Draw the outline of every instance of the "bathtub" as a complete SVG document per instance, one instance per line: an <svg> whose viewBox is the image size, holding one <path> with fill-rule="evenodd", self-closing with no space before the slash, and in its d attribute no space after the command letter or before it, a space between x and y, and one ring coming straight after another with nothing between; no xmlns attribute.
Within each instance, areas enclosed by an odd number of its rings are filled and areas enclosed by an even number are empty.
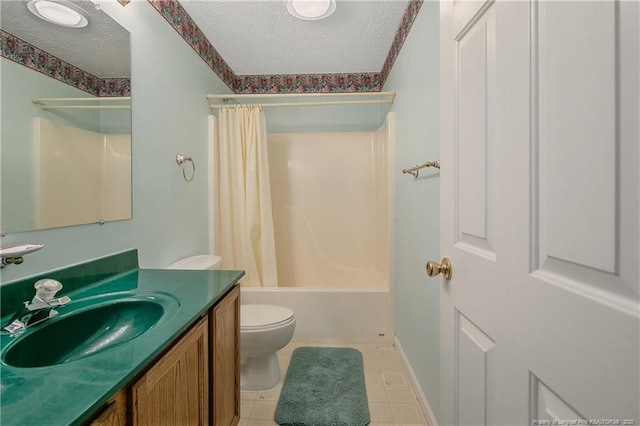
<svg viewBox="0 0 640 426"><path fill-rule="evenodd" d="M296 318L296 329L292 342L392 344L394 332L393 287L390 283L393 275L393 236L394 162L395 130L393 113L389 113L383 125L373 132L288 133L267 135L268 156L278 281L278 287L241 287L241 303L281 305L294 310ZM218 253L215 243L211 248L213 253ZM213 233L210 241L216 241Z"/></svg>
<svg viewBox="0 0 640 426"><path fill-rule="evenodd" d="M391 292L387 289L375 287L371 288L329 288L283 287L274 288L258 287L241 287L241 303L273 304L288 307L294 310L296 318L296 328L292 341L299 343L341 343L392 344L394 331L393 314L393 304Z"/></svg>

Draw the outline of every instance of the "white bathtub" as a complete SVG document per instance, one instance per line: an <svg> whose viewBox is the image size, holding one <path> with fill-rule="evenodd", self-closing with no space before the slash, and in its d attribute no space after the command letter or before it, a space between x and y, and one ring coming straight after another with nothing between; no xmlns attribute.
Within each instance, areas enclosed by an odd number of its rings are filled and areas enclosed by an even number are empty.
<svg viewBox="0 0 640 426"><path fill-rule="evenodd" d="M391 252L393 245L394 154L395 138L394 114L390 112L379 130L367 132L293 133L268 135L270 181L279 287L241 287L241 303L281 305L293 309L296 317L296 331L291 341L301 343L310 342L392 344L394 332L392 284L393 264ZM218 253L214 229L211 225L211 253ZM212 203L212 219L217 211ZM223 263L223 268L234 268Z"/></svg>
<svg viewBox="0 0 640 426"><path fill-rule="evenodd" d="M294 310L297 322L293 342L375 343L392 344L394 332L392 289L389 279L392 275L392 224L394 128L393 113L389 113L385 122L377 131L349 133L279 134L268 136L270 174L279 287L241 287L241 303L259 303L285 306Z"/></svg>
<svg viewBox="0 0 640 426"><path fill-rule="evenodd" d="M241 303L273 304L288 307L294 310L296 318L296 329L292 341L300 343L313 342L388 344L393 344L394 329L391 291L387 289L370 289L283 287L272 288L241 287Z"/></svg>

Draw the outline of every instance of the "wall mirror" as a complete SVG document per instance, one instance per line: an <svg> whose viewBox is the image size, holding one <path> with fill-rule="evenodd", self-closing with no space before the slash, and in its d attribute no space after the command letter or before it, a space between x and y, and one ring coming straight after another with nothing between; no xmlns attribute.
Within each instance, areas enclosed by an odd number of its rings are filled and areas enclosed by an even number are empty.
<svg viewBox="0 0 640 426"><path fill-rule="evenodd" d="M131 130L130 49L129 32L98 7L100 1L68 0L0 1L1 64L0 81L1 106L0 113L0 156L1 160L0 231L7 233L127 219L132 218L131 161ZM62 17L62 23L54 23L56 16Z"/></svg>

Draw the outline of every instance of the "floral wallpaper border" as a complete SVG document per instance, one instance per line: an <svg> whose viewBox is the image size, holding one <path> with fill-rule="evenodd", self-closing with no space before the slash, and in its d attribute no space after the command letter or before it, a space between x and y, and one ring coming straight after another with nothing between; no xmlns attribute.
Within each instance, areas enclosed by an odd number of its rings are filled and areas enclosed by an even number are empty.
<svg viewBox="0 0 640 426"><path fill-rule="evenodd" d="M177 0L148 0L149 2L182 37L229 88L233 90L235 78L235 74L188 14Z"/></svg>
<svg viewBox="0 0 640 426"><path fill-rule="evenodd" d="M383 81L383 85L391 71L393 65L400 52L402 46L407 37L412 26L417 16L419 11L423 4L423 0L410 0L408 3L402 18L402 20L396 33L393 42L381 71Z"/></svg>
<svg viewBox="0 0 640 426"><path fill-rule="evenodd" d="M381 72L375 73L300 74L254 75L236 75L205 36L181 5L178 0L147 0L200 56L233 92L237 94L262 93L306 93L329 92L335 93L354 92L374 92L381 91L385 82L424 0L410 0L408 4Z"/></svg>
<svg viewBox="0 0 640 426"><path fill-rule="evenodd" d="M130 78L111 78L103 79L96 77L17 37L5 31L0 30L0 56L22 65L93 95L99 97L130 96L131 92Z"/></svg>
<svg viewBox="0 0 640 426"><path fill-rule="evenodd" d="M259 94L274 93L319 93L370 92L381 91L383 82L380 73L338 73L334 74L309 74L293 75L289 74L267 75L245 75L236 77L233 91L237 94L248 94L255 93Z"/></svg>

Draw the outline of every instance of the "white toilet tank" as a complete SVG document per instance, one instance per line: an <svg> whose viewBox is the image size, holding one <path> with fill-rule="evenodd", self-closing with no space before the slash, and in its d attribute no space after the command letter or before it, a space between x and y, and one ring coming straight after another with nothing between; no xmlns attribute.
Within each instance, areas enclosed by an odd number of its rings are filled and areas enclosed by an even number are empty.
<svg viewBox="0 0 640 426"><path fill-rule="evenodd" d="M190 256L179 260L169 265L166 269L198 270L213 270L220 269L221 267L222 258L220 256L212 255L196 255L194 256Z"/></svg>

